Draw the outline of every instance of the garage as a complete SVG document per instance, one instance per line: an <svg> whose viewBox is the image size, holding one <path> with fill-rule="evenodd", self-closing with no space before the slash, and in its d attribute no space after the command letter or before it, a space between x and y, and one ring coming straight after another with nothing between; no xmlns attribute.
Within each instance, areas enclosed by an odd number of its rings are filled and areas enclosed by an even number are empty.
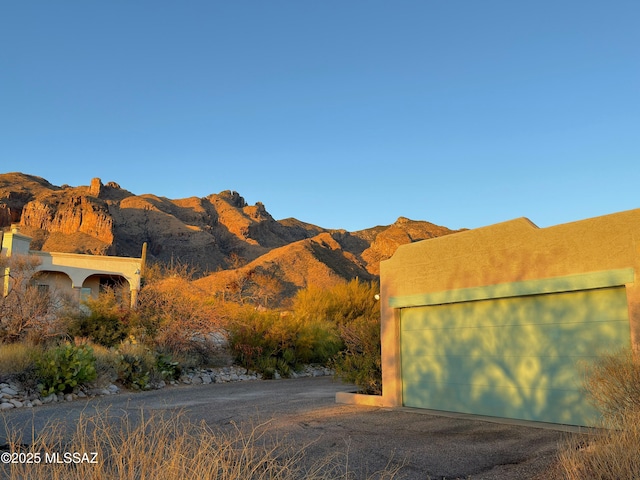
<svg viewBox="0 0 640 480"><path fill-rule="evenodd" d="M564 424L581 425L594 424L596 414L583 394L581 384L585 363L592 361L599 352L628 346L630 341L626 294L623 286L588 290L458 302L449 304L401 308L400 333L403 400L404 406Z"/></svg>
<svg viewBox="0 0 640 480"><path fill-rule="evenodd" d="M629 211L543 228L523 217L505 222L400 246L391 258L380 263L382 394L381 405L388 407L407 407L568 425L593 426L599 419L582 387L585 368L602 354L630 347L640 356L640 284L637 280L640 269L640 208Z"/></svg>

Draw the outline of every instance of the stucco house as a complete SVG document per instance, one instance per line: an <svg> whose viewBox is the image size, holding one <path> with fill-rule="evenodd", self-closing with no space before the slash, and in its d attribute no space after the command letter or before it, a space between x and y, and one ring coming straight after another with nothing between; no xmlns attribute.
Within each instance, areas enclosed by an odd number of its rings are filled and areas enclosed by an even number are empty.
<svg viewBox="0 0 640 480"><path fill-rule="evenodd" d="M337 393L336 402L377 406L418 408L431 411L578 426L596 426L600 417L588 400L582 385L586 367L597 359L600 354L630 348L640 362L640 282L636 279L640 268L640 208L609 215L543 228L523 218L400 246L391 258L381 263L380 276L382 383L382 396Z"/></svg>
<svg viewBox="0 0 640 480"><path fill-rule="evenodd" d="M570 425L595 425L598 415L588 402L582 389L583 368L601 353L628 347L640 352L640 283L636 280L640 267L640 209L540 229L524 218L401 246L389 260L381 262L381 320L383 395L378 404L390 407L401 406Z"/></svg>
<svg viewBox="0 0 640 480"><path fill-rule="evenodd" d="M144 265L144 259L123 257L36 251L30 250L31 237L21 234L17 225L13 225L10 231L0 233L2 240L2 247L1 256L10 257L18 255L28 255L37 259L36 273L31 280L41 288L70 292L80 301L89 296L97 297L101 287L106 285L123 284L128 285L131 293L131 305L135 306L140 288L141 273ZM3 273L3 293L6 297L10 287L9 267Z"/></svg>

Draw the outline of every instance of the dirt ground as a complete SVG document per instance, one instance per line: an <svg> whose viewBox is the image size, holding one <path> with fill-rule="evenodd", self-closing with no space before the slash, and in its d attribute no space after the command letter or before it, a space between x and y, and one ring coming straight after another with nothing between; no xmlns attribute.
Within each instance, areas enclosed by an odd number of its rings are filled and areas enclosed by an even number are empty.
<svg viewBox="0 0 640 480"><path fill-rule="evenodd" d="M547 478L559 445L568 433L551 429L491 422L475 418L458 418L427 413L411 409L392 409L335 404L335 392L351 391L353 386L343 384L328 377L268 381L251 381L221 384L173 387L151 392L125 393L92 399L3 412L4 421L0 431L0 437L10 428L21 428L30 436L32 428L37 432L46 427L48 421L60 419L72 429L79 416L109 408L110 412L181 411L194 420L203 420L215 428L226 428L234 425L253 426L262 424L279 441L295 450L305 449L304 461L311 463L331 455L341 465L347 465L356 479L379 478L375 473L386 468L400 468L396 478L409 480L444 479L501 480Z"/></svg>

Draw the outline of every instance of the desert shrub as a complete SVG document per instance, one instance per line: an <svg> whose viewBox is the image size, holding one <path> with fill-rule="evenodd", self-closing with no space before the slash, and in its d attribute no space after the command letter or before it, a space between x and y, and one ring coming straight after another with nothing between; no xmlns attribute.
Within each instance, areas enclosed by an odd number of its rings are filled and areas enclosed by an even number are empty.
<svg viewBox="0 0 640 480"><path fill-rule="evenodd" d="M59 346L45 350L36 363L36 371L41 384L41 390L44 395L48 395L52 393L70 393L76 388L89 382L96 378L95 359L91 347L87 345L74 345L69 342Z"/></svg>
<svg viewBox="0 0 640 480"><path fill-rule="evenodd" d="M299 291L293 302L293 311L295 316L302 319L329 322L338 330L342 347L333 357L332 365L337 375L345 381L356 384L363 393L381 394L382 383L381 370L380 321L379 305L375 297L378 292L378 284L354 280L349 282L345 282L328 289L312 287Z"/></svg>
<svg viewBox="0 0 640 480"><path fill-rule="evenodd" d="M341 326L340 333L345 348L335 356L333 364L336 374L344 381L357 385L362 393L378 395L382 394L381 349L380 338L380 326L379 317L375 318L360 317L346 325Z"/></svg>
<svg viewBox="0 0 640 480"><path fill-rule="evenodd" d="M303 364L312 362L325 363L338 351L341 345L336 328L328 322L304 320L291 315L284 315L277 312L261 312L247 307L239 319L229 324L229 345L238 362L247 368L259 371L267 378L274 376L276 371L283 376L288 376Z"/></svg>
<svg viewBox="0 0 640 480"><path fill-rule="evenodd" d="M179 361L175 361L172 356L168 354L159 353L156 355L155 370L164 380L175 380L179 378L181 374L182 370L181 366Z"/></svg>
<svg viewBox="0 0 640 480"><path fill-rule="evenodd" d="M364 282L356 279L348 282L342 282L330 288L322 288L313 285L298 291L293 301L293 313L297 318L304 319L325 320L337 325L349 324L354 320L362 317L367 318L374 318L379 317L379 307L374 296L380 291L377 283Z"/></svg>
<svg viewBox="0 0 640 480"><path fill-rule="evenodd" d="M42 352L42 347L22 342L17 342L8 344L0 344L0 375L13 375L23 371L33 364Z"/></svg>
<svg viewBox="0 0 640 480"><path fill-rule="evenodd" d="M36 345L25 342L17 342L9 344L0 344L0 381L13 380L17 381L26 389L35 391L38 383L38 378L35 364L41 356L44 350L41 345Z"/></svg>
<svg viewBox="0 0 640 480"><path fill-rule="evenodd" d="M146 389L150 388L156 360L154 354L144 345L137 342L134 337L130 337L127 341L121 343L118 348L119 355L118 378L125 387L136 389Z"/></svg>
<svg viewBox="0 0 640 480"><path fill-rule="evenodd" d="M617 418L623 417L630 411L640 411L640 359L633 359L633 352L628 348L620 351L601 355L595 363L587 367L584 383L585 388L591 401L608 423L615 422Z"/></svg>
<svg viewBox="0 0 640 480"><path fill-rule="evenodd" d="M636 479L640 478L640 410L630 410L624 414L625 423L624 428L607 428L603 431L588 436L582 435L573 435L566 440L559 453L559 463L561 467L562 477L567 480L579 480L594 479L607 480Z"/></svg>
<svg viewBox="0 0 640 480"><path fill-rule="evenodd" d="M229 323L228 327L229 333L229 345L238 362L246 368L265 372L270 363L267 359L271 357L277 358L279 346L278 340L274 336L274 326L278 317L276 312L259 312L249 308L244 310L239 318ZM286 339L280 337L280 342Z"/></svg>
<svg viewBox="0 0 640 480"><path fill-rule="evenodd" d="M209 345L204 342L208 335L219 330L219 322L217 312L214 306L204 294L198 290L185 277L171 277L158 279L145 285L138 298L136 335L148 344L153 343L158 350L170 352L174 355L184 352L188 354L197 353L203 353Z"/></svg>
<svg viewBox="0 0 640 480"><path fill-rule="evenodd" d="M38 259L30 256L17 255L10 258L0 257L0 270L4 271L5 266L9 268L8 285L10 289L6 296L0 294L0 340L7 343L22 340L28 337L32 341L39 341L59 336L65 333L58 312L64 306L68 299L54 291L43 291L31 282L33 276L39 263Z"/></svg>
<svg viewBox="0 0 640 480"><path fill-rule="evenodd" d="M81 311L67 319L67 331L69 336L87 338L96 343L108 347L113 347L126 338L130 333L133 313L123 302L117 290L109 288L104 291L96 298L89 298L84 302L89 312Z"/></svg>
<svg viewBox="0 0 640 480"><path fill-rule="evenodd" d="M118 379L118 375L120 360L120 353L114 348L108 348L102 345L96 344L91 345L96 361L95 360L96 378L94 383L101 386L105 386L114 382Z"/></svg>
<svg viewBox="0 0 640 480"><path fill-rule="evenodd" d="M602 428L591 435L574 435L568 438L559 453L559 464L565 479L573 480L596 478L606 480L640 478L640 396L640 359L635 358L630 348L617 352L600 356L597 361L587 368L584 384L587 395L602 415Z"/></svg>
<svg viewBox="0 0 640 480"><path fill-rule="evenodd" d="M306 320L294 317L291 320L295 324L294 351L297 363L314 363L327 364L331 359L342 347L342 343L337 329L335 325L325 320Z"/></svg>
<svg viewBox="0 0 640 480"><path fill-rule="evenodd" d="M190 369L221 366L229 364L229 354L226 348L218 345L209 338L206 337L202 338L195 338L187 343L183 343L177 348L173 346L153 344L158 355L166 356L179 363L181 369Z"/></svg>

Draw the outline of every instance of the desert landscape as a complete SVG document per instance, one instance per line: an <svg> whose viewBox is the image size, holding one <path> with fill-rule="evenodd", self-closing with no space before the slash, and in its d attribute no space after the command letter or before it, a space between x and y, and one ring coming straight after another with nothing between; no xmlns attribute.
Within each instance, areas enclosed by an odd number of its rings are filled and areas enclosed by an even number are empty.
<svg viewBox="0 0 640 480"><path fill-rule="evenodd" d="M5 422L0 471L7 478L172 478L267 479L533 479L636 478L637 468L637 364L627 350L604 357L585 374L585 392L603 414L603 430L451 414L426 410L336 404L336 394L357 393L376 398L382 393L379 287L380 261L390 258L399 246L456 232L445 227L401 217L393 224L354 232L327 229L295 219L274 220L261 202L250 207L237 192L226 191L203 198L169 199L150 194L135 195L116 184L95 178L86 186L53 185L43 178L22 173L0 174L0 222L5 238L32 247L26 255L10 254L11 248L4 240L5 293L0 302L0 406ZM38 282L39 251L74 255L87 265L92 256L140 259L135 303L129 300L134 288L110 275L94 296L74 297Z"/></svg>

